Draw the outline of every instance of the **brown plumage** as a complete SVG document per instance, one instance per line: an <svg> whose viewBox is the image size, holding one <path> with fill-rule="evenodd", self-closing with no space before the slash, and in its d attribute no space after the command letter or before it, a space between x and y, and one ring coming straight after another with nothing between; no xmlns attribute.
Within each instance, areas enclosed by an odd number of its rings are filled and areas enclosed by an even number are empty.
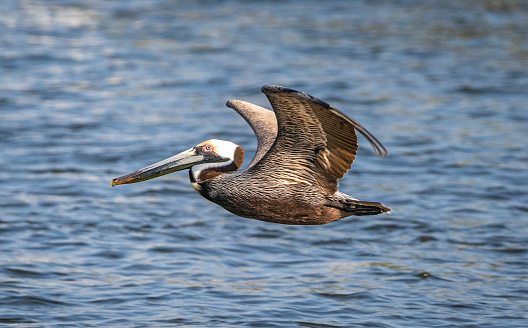
<svg viewBox="0 0 528 328"><path fill-rule="evenodd" d="M247 168L239 171L243 158L243 151L241 147L227 141L210 140L168 159L112 181L112 185L138 182L183 169L190 168L189 174L193 187L203 196L239 216L270 222L286 224L325 224L351 215L373 215L391 211L381 203L360 201L337 190L338 182L349 170L356 156L358 146L356 131L362 134L380 155L388 154L383 145L367 130L358 123L325 102L304 93L278 86L265 86L261 89L272 105L273 111L239 100L228 100L227 106L236 110L249 124L257 135L258 147L255 156Z"/></svg>

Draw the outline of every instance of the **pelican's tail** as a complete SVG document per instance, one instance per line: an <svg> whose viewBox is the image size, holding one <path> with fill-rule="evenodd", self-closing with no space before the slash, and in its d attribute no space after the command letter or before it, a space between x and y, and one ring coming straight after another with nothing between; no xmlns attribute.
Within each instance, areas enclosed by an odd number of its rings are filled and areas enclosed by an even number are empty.
<svg viewBox="0 0 528 328"><path fill-rule="evenodd" d="M367 215L375 215L383 213L387 213L391 212L391 208L389 208L378 202L356 201L351 201L344 204L344 210L352 215L358 216Z"/></svg>
<svg viewBox="0 0 528 328"><path fill-rule="evenodd" d="M338 193L342 195L340 195L326 201L325 205L331 207L337 208L343 212L345 212L343 217L350 216L355 215L353 216L375 215L383 213L391 213L391 208L385 206L381 203L377 202L360 201L342 193ZM346 198L341 196L348 196Z"/></svg>

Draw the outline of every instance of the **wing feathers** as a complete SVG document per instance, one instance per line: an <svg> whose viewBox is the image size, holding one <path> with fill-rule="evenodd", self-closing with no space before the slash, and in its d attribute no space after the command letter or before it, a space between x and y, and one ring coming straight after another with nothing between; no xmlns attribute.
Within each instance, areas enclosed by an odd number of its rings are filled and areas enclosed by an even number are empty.
<svg viewBox="0 0 528 328"><path fill-rule="evenodd" d="M356 156L358 146L356 131L362 134L371 144L376 152L381 155L388 154L385 148L368 130L352 119L323 101L304 93L278 86L267 85L262 88L262 92L267 96L277 116L278 126L278 133L277 140L269 152L280 152L281 156L285 156L290 152L296 149L296 154L300 155L289 159L294 163L303 163L303 167L309 168L315 179L314 183L324 192L333 193L337 190L337 180L343 177L350 168ZM307 151L301 155L297 150L302 147ZM297 144L302 141L303 145Z"/></svg>
<svg viewBox="0 0 528 328"><path fill-rule="evenodd" d="M273 107L273 112L261 107L243 101L235 100L228 101L226 105L235 110L245 119L252 128L258 140L258 146L257 153L248 167L258 170L263 169L263 173L275 178L283 183L305 183L317 186L323 193L332 194L337 191L337 180L343 177L350 168L356 156L358 146L356 131L363 135L369 142L375 151L382 156L388 153L384 146L365 128L360 124L325 102L307 94L279 86L266 85L261 88Z"/></svg>

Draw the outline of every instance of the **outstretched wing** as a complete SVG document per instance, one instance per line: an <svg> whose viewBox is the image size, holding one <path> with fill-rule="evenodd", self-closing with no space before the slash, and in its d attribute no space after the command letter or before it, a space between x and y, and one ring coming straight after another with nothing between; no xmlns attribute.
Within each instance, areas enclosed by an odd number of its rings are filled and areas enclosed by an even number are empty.
<svg viewBox="0 0 528 328"><path fill-rule="evenodd" d="M266 154L273 144L277 135L277 121L274 112L265 108L244 101L236 100L229 100L226 104L227 107L234 109L237 113L243 117L253 130L257 138L258 144L257 150L255 155L248 167L252 166L256 163Z"/></svg>
<svg viewBox="0 0 528 328"><path fill-rule="evenodd" d="M382 156L388 153L383 145L366 129L358 123L341 112L322 101L307 94L279 86L266 85L262 89L273 107L278 124L278 133L274 144L257 165L266 167L270 175L274 175L285 181L315 184L325 193L333 193L337 191L337 180L343 177L350 168L356 156L358 146L356 131L362 134L371 144L376 152Z"/></svg>

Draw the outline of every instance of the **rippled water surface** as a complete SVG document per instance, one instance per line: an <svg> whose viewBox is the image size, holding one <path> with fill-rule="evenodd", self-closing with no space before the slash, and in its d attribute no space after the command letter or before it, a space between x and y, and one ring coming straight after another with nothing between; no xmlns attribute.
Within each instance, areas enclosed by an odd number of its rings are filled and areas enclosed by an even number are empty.
<svg viewBox="0 0 528 328"><path fill-rule="evenodd" d="M528 106L528 5L523 1L326 1L80 1L0 1L0 325L26 327L526 327L528 316ZM251 158L257 145L251 130L237 114L223 105L227 99L241 99L270 107L260 89L263 84L278 84L303 91L325 100L362 123L384 143L391 155L383 160L375 155L364 140L354 167L341 182L340 190L364 200L380 201L394 209L390 215L344 219L324 226L285 226L238 218L193 192L185 171L135 185L109 188L111 179L162 159L210 138L228 139L242 145Z"/></svg>

